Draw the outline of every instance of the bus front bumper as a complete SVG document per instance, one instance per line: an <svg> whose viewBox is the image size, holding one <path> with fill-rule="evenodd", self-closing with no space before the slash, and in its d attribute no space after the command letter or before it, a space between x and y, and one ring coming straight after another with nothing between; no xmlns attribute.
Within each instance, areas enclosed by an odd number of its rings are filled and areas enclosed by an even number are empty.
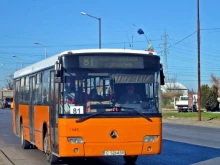
<svg viewBox="0 0 220 165"><path fill-rule="evenodd" d="M147 143L139 142L116 143L94 143L74 144L68 144L60 145L59 154L60 157L86 157L105 156L117 156L132 155L130 156L137 155L149 155L160 154L161 150L161 143L162 142L159 141L155 142L151 142Z"/></svg>

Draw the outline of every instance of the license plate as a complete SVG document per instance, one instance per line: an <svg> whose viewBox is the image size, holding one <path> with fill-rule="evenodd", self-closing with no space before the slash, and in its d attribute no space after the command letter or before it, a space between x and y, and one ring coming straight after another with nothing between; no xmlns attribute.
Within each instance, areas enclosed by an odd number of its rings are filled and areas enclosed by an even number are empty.
<svg viewBox="0 0 220 165"><path fill-rule="evenodd" d="M103 154L105 156L120 155L125 155L125 151L121 150L117 150L113 151L104 151Z"/></svg>

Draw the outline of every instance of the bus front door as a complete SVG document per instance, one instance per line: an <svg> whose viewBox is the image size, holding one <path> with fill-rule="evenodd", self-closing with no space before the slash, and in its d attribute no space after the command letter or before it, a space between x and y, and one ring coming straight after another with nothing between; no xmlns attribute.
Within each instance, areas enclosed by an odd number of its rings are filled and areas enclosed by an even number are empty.
<svg viewBox="0 0 220 165"><path fill-rule="evenodd" d="M34 103L33 105L34 101L34 95L35 81L35 77L30 77L29 81L30 89L29 108L29 113L30 129L30 141L34 143L35 143L34 128Z"/></svg>
<svg viewBox="0 0 220 165"><path fill-rule="evenodd" d="M20 127L19 112L19 100L20 96L19 98L20 86L20 80L17 80L16 83L16 88L14 100L15 106L14 104L15 108L15 113L14 115L15 119L16 133L18 135L20 135Z"/></svg>
<svg viewBox="0 0 220 165"><path fill-rule="evenodd" d="M58 101L58 97L59 85L57 82L55 85L54 80L54 71L51 71L50 74L50 106L50 131L51 137L50 141L52 152L59 154L58 143L58 137L57 122L58 118L57 120L58 105L57 103Z"/></svg>

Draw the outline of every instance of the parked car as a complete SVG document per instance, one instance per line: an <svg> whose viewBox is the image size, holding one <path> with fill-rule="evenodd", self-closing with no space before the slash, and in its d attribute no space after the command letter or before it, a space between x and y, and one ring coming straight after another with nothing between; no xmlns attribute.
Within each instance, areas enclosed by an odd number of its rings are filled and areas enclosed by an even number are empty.
<svg viewBox="0 0 220 165"><path fill-rule="evenodd" d="M13 101L13 98L6 98L8 97L4 98L2 104L2 108L11 108L11 105Z"/></svg>

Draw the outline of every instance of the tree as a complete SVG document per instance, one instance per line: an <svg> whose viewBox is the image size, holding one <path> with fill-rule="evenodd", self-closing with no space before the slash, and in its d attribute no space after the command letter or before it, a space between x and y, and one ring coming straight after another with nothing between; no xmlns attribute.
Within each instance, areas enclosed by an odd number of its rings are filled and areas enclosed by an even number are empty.
<svg viewBox="0 0 220 165"><path fill-rule="evenodd" d="M183 88L182 90L180 86L177 82L177 78L175 75L174 77L169 79L169 82L166 83L166 89L165 87L166 93L167 95L174 96L179 96L183 95Z"/></svg>
<svg viewBox="0 0 220 165"><path fill-rule="evenodd" d="M218 88L218 96L220 96L220 90L219 92L220 86L220 78L213 75L215 74L211 73L210 78L211 76L211 83Z"/></svg>
<svg viewBox="0 0 220 165"><path fill-rule="evenodd" d="M218 94L218 88L214 85L213 84L212 88L210 88L207 94L207 98L206 102L205 107L207 110L207 111L211 111L219 109L218 108L218 100L217 102Z"/></svg>
<svg viewBox="0 0 220 165"><path fill-rule="evenodd" d="M7 80L6 78L6 83L5 84L7 89L9 90L13 90L13 80L10 76Z"/></svg>
<svg viewBox="0 0 220 165"><path fill-rule="evenodd" d="M190 90L189 88L188 93L195 94L196 94L198 93L194 90L192 89Z"/></svg>
<svg viewBox="0 0 220 165"><path fill-rule="evenodd" d="M174 101L174 97L178 97L182 95L183 95L183 88L182 90L180 86L178 82L177 84L177 80L175 76L174 77L169 79L169 82L166 82L166 83L164 87L164 92L161 91L162 105L163 108L172 108L174 107L172 102Z"/></svg>
<svg viewBox="0 0 220 165"><path fill-rule="evenodd" d="M204 108L205 108L206 102L207 98L208 100L208 95L209 89L210 89L208 85L206 84L207 85L202 85L201 88L201 107Z"/></svg>

